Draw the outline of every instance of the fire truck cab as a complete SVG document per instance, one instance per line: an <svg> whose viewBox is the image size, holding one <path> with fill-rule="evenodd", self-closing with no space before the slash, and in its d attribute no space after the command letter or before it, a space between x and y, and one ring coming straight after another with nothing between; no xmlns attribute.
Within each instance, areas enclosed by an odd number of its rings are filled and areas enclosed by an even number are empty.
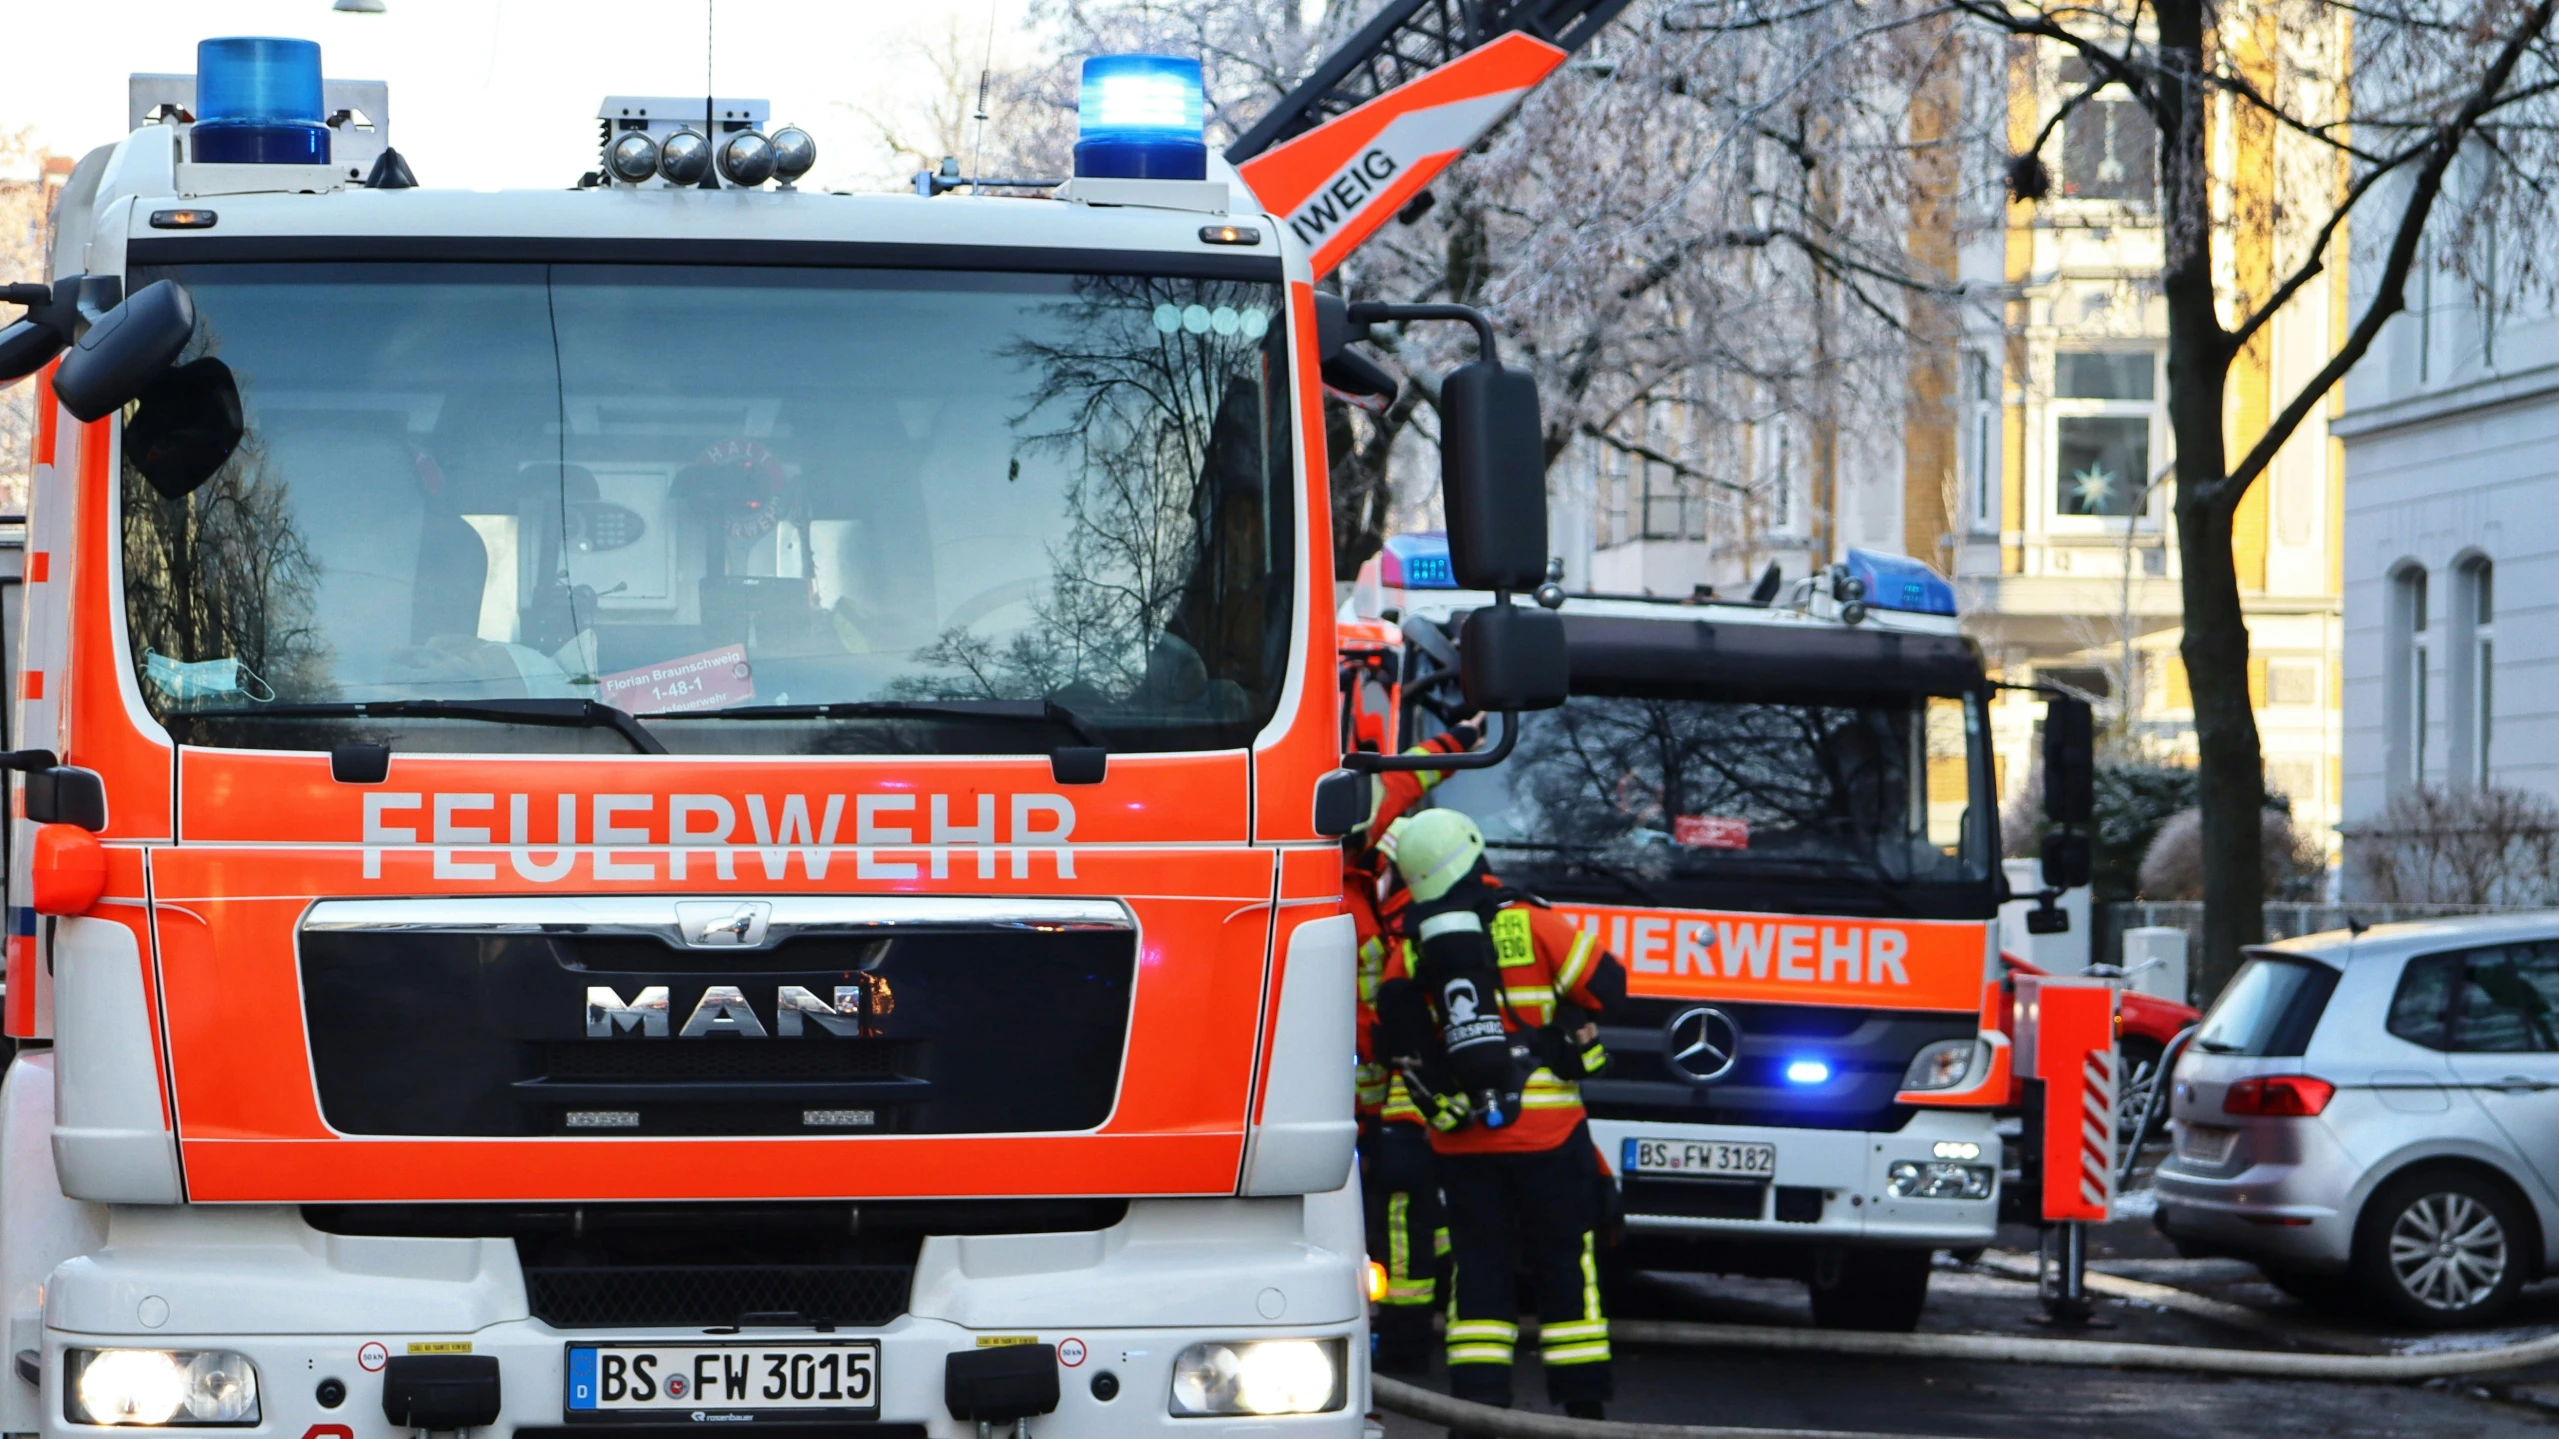
<svg viewBox="0 0 2559 1439"><path fill-rule="evenodd" d="M221 41L74 173L53 221L51 271L0 356L41 384L17 710L6 1030L25 1044L0 1091L0 1290L14 1372L0 1382L0 1432L65 1436L145 1426L346 1439L446 1430L624 1439L654 1426L803 1425L877 1436L1194 1432L1358 1436L1366 1407L1365 1261L1351 1171L1352 938L1314 794L1340 758L1330 714L1334 603L1308 256L1200 143L1197 65L1104 66L1072 182L1041 198L836 194L792 187L810 142L745 101L607 103L597 172L553 192L425 188L288 43Z"/></svg>

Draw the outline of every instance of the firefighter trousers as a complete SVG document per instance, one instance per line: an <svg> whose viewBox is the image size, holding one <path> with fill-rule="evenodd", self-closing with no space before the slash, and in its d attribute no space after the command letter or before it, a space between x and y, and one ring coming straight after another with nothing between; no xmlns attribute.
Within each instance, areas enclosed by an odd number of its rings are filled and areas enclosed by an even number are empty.
<svg viewBox="0 0 2559 1439"><path fill-rule="evenodd" d="M1434 1157L1424 1128L1408 1122L1369 1122L1361 1136L1361 1177L1368 1253L1387 1271L1386 1310L1415 1310L1425 1328L1437 1295L1437 1274L1449 1243L1443 1217Z"/></svg>
<svg viewBox="0 0 2559 1439"><path fill-rule="evenodd" d="M1437 1158L1455 1259L1446 1343L1452 1396L1497 1406L1511 1403L1511 1371L1518 1334L1518 1275L1525 1271L1534 1289L1541 1357L1550 1399L1558 1405L1609 1399L1613 1388L1607 1325L1601 1302L1595 1241L1600 1214L1587 1131L1578 1127L1564 1145L1542 1152L1441 1155Z"/></svg>

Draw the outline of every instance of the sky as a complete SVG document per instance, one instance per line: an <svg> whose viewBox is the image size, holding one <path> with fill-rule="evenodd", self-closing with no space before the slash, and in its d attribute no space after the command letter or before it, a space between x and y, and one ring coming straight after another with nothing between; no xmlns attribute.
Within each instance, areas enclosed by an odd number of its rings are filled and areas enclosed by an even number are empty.
<svg viewBox="0 0 2559 1439"><path fill-rule="evenodd" d="M193 71L196 41L226 35L284 36L318 41L328 77L389 82L391 139L426 186L492 188L567 186L596 164L597 107L603 96L704 94L707 10L713 83L720 98L767 98L776 124L796 123L816 137L820 161L811 181L832 188L876 188L897 174L875 119L899 117L928 102L941 83L926 57L958 51L975 70L992 36L997 66L1033 59L1022 0L388 0L384 15L338 13L328 0L0 0L0 35L53 37L0 72L0 135L33 126L37 147L74 157L126 134L129 73Z"/></svg>

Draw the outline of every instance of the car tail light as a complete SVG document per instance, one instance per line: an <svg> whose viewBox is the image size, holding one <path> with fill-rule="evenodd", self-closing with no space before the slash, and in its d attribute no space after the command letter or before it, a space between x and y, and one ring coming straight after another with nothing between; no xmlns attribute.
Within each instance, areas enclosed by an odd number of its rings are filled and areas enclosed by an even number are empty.
<svg viewBox="0 0 2559 1439"><path fill-rule="evenodd" d="M2306 1117L2320 1115L2335 1092L2334 1084L2310 1076L2289 1075L2255 1077L2235 1082L2224 1095L2223 1111L2233 1115Z"/></svg>

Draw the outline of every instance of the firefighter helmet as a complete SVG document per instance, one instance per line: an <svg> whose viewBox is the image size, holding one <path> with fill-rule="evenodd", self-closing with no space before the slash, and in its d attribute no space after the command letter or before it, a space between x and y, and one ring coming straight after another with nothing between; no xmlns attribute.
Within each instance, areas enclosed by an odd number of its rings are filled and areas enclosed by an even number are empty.
<svg viewBox="0 0 2559 1439"><path fill-rule="evenodd" d="M1389 829L1394 839L1392 858L1414 899L1426 903L1443 897L1472 870L1484 853L1485 844L1477 824L1462 812L1451 809L1431 809L1396 821Z"/></svg>

